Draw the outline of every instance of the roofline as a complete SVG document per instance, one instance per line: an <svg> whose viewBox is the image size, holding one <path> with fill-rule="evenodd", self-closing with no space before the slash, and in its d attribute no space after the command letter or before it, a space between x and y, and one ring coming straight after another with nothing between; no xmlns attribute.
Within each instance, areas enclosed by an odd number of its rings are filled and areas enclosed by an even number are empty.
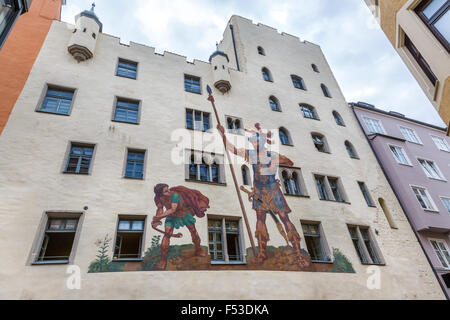
<svg viewBox="0 0 450 320"><path fill-rule="evenodd" d="M376 112L393 117L404 120L416 123L417 124L429 127L443 132L446 133L448 129L447 127L442 127L427 123L421 121L406 117L399 116L395 114L390 113L390 112L379 109L375 107L370 107L362 105L358 103L351 102L350 101L349 106L353 108L356 107L367 110Z"/></svg>

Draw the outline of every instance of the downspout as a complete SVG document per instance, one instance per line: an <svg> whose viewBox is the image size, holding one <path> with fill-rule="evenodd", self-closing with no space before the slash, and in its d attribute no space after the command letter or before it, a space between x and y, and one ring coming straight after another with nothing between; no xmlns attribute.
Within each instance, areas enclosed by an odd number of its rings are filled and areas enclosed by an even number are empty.
<svg viewBox="0 0 450 320"><path fill-rule="evenodd" d="M234 34L233 25L230 24L229 26L231 31L232 40L235 56L237 68L238 71L240 71L239 63L238 58L235 42Z"/></svg>
<svg viewBox="0 0 450 320"><path fill-rule="evenodd" d="M402 203L387 174L385 169L367 136L361 123L354 109L353 103L350 103L351 108L354 115L371 149L377 160L377 161L381 168L391 188L401 207L404 213L406 218L409 223L418 242L421 248L422 249L427 260L430 265L433 272L438 281L439 284L447 300L450 300L450 299L442 282L425 250L415 229Z"/></svg>

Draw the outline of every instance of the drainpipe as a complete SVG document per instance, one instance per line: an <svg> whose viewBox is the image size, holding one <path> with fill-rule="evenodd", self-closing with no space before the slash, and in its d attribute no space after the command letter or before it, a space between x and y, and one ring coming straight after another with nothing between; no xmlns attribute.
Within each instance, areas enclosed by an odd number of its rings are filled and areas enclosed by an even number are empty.
<svg viewBox="0 0 450 320"><path fill-rule="evenodd" d="M420 246L423 251L428 262L434 274L437 279L440 286L447 300L450 300L446 289L442 283L430 259L427 254L425 249L422 244L416 230L415 229L402 203L387 174L385 169L367 136L359 119L354 109L354 103L349 104L356 119L371 149L377 160L377 161L381 168L391 188L401 207L407 219Z"/></svg>
<svg viewBox="0 0 450 320"><path fill-rule="evenodd" d="M238 71L240 71L239 63L238 58L235 42L234 34L233 25L230 24L229 26L231 31L232 40L235 56L237 68Z"/></svg>

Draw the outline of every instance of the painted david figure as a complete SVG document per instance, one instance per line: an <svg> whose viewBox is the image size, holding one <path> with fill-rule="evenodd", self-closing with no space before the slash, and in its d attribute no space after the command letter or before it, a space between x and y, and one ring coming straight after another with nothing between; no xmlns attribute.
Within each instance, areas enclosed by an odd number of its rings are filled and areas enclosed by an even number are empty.
<svg viewBox="0 0 450 320"><path fill-rule="evenodd" d="M311 262L302 255L300 244L300 236L294 225L290 220L288 215L291 211L280 188L280 182L276 179L276 175L279 165L293 167L293 162L286 157L277 153L267 149L266 144L274 144L270 139L272 135L270 131L266 134L262 132L259 123L256 123L254 129L246 130L251 135L248 139L254 149L237 148L227 140L222 126L217 126L218 129L225 141L227 149L237 155L244 158L246 162L252 165L254 175L252 192L247 192L252 202L252 207L256 211L257 219L255 235L258 242L259 251L252 263L261 264L268 258L266 251L267 244L270 239L267 229L266 222L266 217L269 213L277 224L279 230L287 242L292 244L296 254L296 261L300 267L308 267ZM280 219L284 226L285 232L278 219ZM246 191L242 187L241 190Z"/></svg>
<svg viewBox="0 0 450 320"><path fill-rule="evenodd" d="M165 270L167 265L167 257L169 250L171 237L179 238L183 235L180 233L173 234L174 230L186 226L190 232L195 249L195 255L203 257L207 255L201 247L201 240L195 226L196 221L195 217L202 218L209 207L209 199L197 190L193 190L183 186L179 186L171 188L166 184L157 184L154 188L155 195L154 200L157 207L156 215L153 217L152 226L156 231L164 234L161 244L161 259L156 265L156 270ZM162 224L161 219L165 219L165 231L156 228Z"/></svg>

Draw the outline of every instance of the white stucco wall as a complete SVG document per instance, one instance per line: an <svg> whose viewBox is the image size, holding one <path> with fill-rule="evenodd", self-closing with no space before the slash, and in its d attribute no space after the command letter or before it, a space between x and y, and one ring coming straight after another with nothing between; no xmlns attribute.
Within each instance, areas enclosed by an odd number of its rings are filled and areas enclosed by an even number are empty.
<svg viewBox="0 0 450 320"><path fill-rule="evenodd" d="M173 165L170 160L173 147L185 148L180 141L171 141L172 131L185 127L185 107L213 113L205 91L206 83L213 84L212 68L209 63L196 60L191 64L183 57L172 53L154 54L154 48L134 43L126 46L119 43L119 39L105 34L99 34L93 59L78 64L67 51L73 26L55 21L0 139L0 253L0 298L25 299L58 298L141 299L273 299L371 299L441 299L443 295L428 263L343 96L319 46L315 45L234 15L230 21L235 27L242 72L230 70L232 90L224 96L215 90L216 103L223 123L226 115L242 118L245 126L260 122L263 128L276 129L282 126L289 130L294 146L281 146L280 152L290 158L302 171L309 198L286 197L292 211L290 218L301 234L301 219L321 222L330 249L339 248L352 263L357 274L255 271L210 271L87 273L89 263L95 259L97 248L93 243L107 234L114 236L118 214L148 214L145 237L145 249L156 232L149 225L156 208L153 201L153 186L162 182L171 186L182 185L199 190L211 199L208 214L240 217L241 213L229 170L226 166L226 186L185 182L185 165ZM87 205L73 263L82 269L82 286L80 290L67 290L66 285L66 265L30 265L29 260L42 217L46 211L82 211ZM381 290L370 290L366 287L367 267L361 264L349 235L347 224L368 226L379 231L376 240L387 265L381 267ZM70 117L36 112L35 110L46 83L75 88L77 92ZM87 176L62 173L70 140L97 144L91 174ZM315 173L340 177L350 204L319 201L313 177ZM140 125L133 125L111 121L115 96L141 100ZM145 180L140 181L122 178L126 148L147 149ZM373 199L384 198L399 228L391 229L378 203L376 208L368 207L356 182L365 181ZM115 76L118 57L139 62L137 81ZM199 76L202 82L202 95L184 92L183 74ZM325 134L332 154L318 153L311 140L311 131ZM316 108L321 121L303 118L298 103L308 103ZM228 26L220 46L230 57L230 67L235 65ZM272 221L267 220L271 240L268 245L284 245ZM207 245L207 217L196 222L203 245ZM295 89L289 77L294 73L306 80L307 91ZM350 159L343 144L348 139L356 149L360 160ZM272 94L280 100L282 112L273 112L267 101ZM264 66L270 69L275 82L269 83L262 80L261 70ZM254 233L255 213L244 197L251 228ZM332 110L339 111L347 127L335 125ZM320 87L321 83L327 84L333 98L324 98ZM184 227L182 240L172 239L172 245L191 239ZM259 44L264 48L267 56L259 56L256 49ZM318 65L320 73L313 72L311 63ZM248 235L244 235L245 246L250 247ZM240 166L235 167L240 182ZM212 117L212 127L217 125Z"/></svg>

